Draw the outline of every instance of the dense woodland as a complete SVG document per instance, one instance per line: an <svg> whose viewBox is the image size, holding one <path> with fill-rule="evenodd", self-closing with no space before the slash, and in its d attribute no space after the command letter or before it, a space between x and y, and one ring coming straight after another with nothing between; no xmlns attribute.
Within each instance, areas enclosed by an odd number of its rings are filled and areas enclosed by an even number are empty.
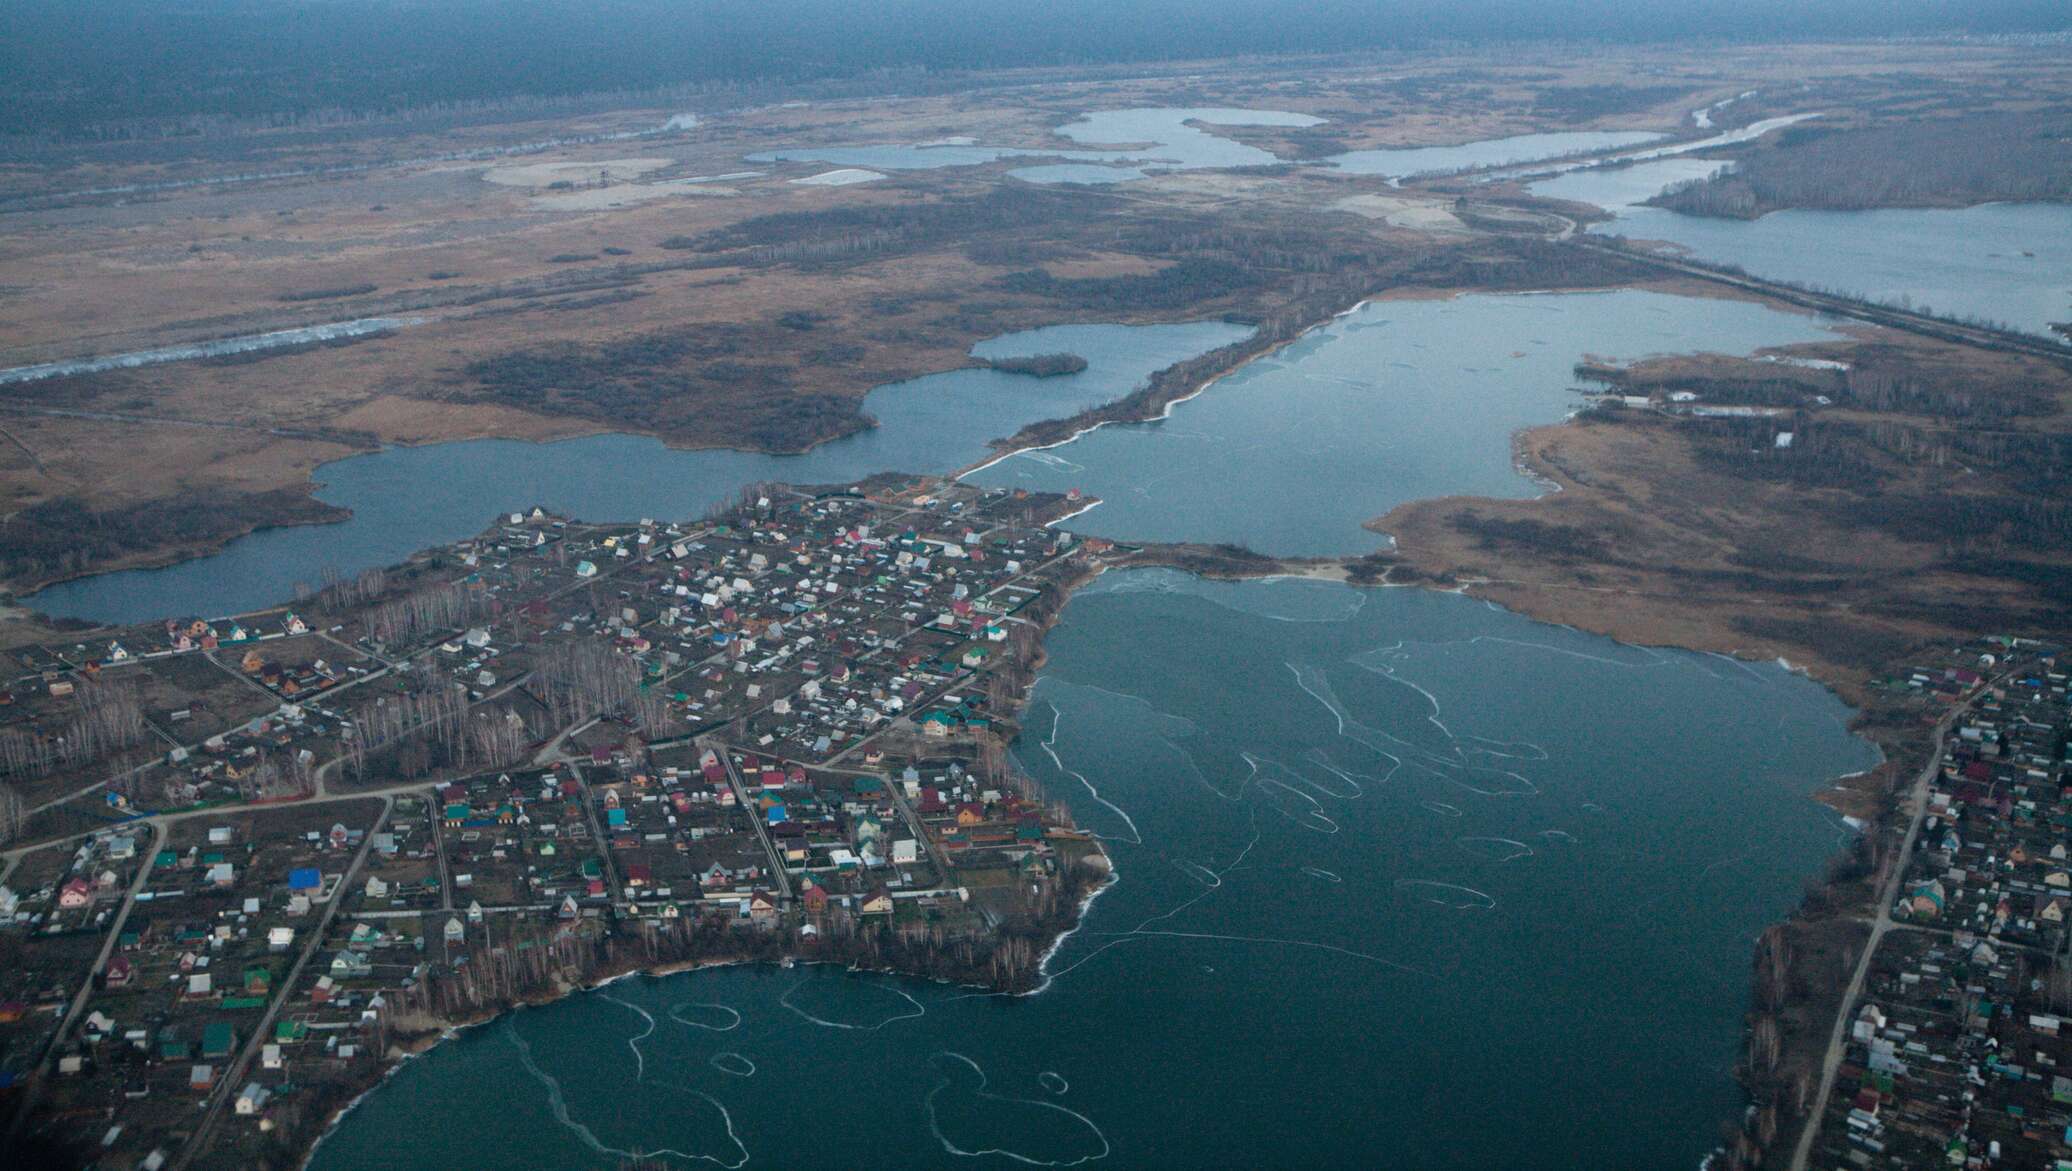
<svg viewBox="0 0 2072 1171"><path fill-rule="evenodd" d="M1042 378L1074 374L1085 371L1090 363L1082 356L1065 351L1027 356L991 359L985 361L988 367L998 371Z"/></svg>
<svg viewBox="0 0 2072 1171"><path fill-rule="evenodd" d="M12 727L0 730L0 778L9 781L35 780L63 769L79 768L142 743L148 734L141 703L134 685L91 679L78 686L73 703L74 716L59 727Z"/></svg>
<svg viewBox="0 0 2072 1171"><path fill-rule="evenodd" d="M707 253L749 250L748 260L763 264L824 260L877 253L919 243L988 240L991 247L1004 246L998 237L1064 221L1084 220L1092 212L1113 208L1111 201L1079 192L1012 183L972 196L836 207L810 211L766 213L695 236L673 236L660 241L661 248Z"/></svg>
<svg viewBox="0 0 2072 1171"><path fill-rule="evenodd" d="M546 415L571 415L631 429L670 434L695 429L699 434L735 437L763 450L796 451L866 425L855 397L794 392L795 363L839 365L855 359L857 353L834 343L816 346L783 335L798 328L781 322L759 326L731 323L701 323L677 326L601 343L555 342L511 351L467 364L463 372L469 385L456 396L467 401L491 401Z"/></svg>
<svg viewBox="0 0 2072 1171"><path fill-rule="evenodd" d="M160 498L103 510L92 510L75 496L56 497L16 512L0 521L0 579L12 582L45 582L104 568L136 550L207 546L238 536L256 526L327 522L342 519L344 512L291 488L243 496L220 489L195 489L176 497Z"/></svg>
<svg viewBox="0 0 2072 1171"><path fill-rule="evenodd" d="M1979 113L1961 117L1912 120L1857 129L1824 128L1815 123L1782 131L1768 149L1745 150L1731 171L1677 186L1650 202L1687 214L1749 219L1780 208L1862 209L1881 207L1942 206L1997 201L2072 199L2072 110L2057 110Z"/></svg>

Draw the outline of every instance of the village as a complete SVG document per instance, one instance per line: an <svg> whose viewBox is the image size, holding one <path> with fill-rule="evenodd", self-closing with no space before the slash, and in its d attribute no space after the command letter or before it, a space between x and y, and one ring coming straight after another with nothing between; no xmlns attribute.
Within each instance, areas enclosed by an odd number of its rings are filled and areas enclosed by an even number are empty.
<svg viewBox="0 0 2072 1171"><path fill-rule="evenodd" d="M1845 1007L1845 1048L1809 1165L1821 1167L2072 1168L2072 930L2072 686L2063 654L2016 639L1985 646L1969 664L1918 670L1897 685L1919 692L1941 743L1910 850L1896 860L1898 898L1880 911L1866 978L1858 996Z"/></svg>
<svg viewBox="0 0 2072 1171"><path fill-rule="evenodd" d="M14 1101L13 1121L99 1167L295 1166L316 1132L399 1058L452 1026L624 972L743 960L839 962L1012 990L1034 982L1041 956L1108 872L1100 845L1021 775L1006 752L1047 624L1108 547L1045 526L1078 500L881 476L859 486L817 491L762 484L700 522L587 524L536 509L508 514L481 536L324 589L289 610L225 619L183 616L86 642L19 649L0 713L0 764L29 796L7 811L0 878L0 1093Z"/></svg>

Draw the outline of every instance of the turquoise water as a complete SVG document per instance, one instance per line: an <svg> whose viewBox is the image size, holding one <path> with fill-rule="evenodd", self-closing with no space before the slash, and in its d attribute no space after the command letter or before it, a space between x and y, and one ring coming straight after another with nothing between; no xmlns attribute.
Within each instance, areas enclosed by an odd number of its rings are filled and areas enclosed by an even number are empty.
<svg viewBox="0 0 2072 1171"><path fill-rule="evenodd" d="M1011 435L1027 423L1065 416L1127 395L1158 369L1250 335L1247 327L1212 322L1162 326L1072 325L1015 333L973 347L979 358L1070 351L1089 359L1087 371L1043 379L982 369L960 369L876 388L863 403L880 426L794 456L722 450L673 451L655 439L612 434L541 444L494 439L385 450L324 464L316 473L319 499L353 510L342 524L270 529L233 541L223 551L166 568L103 574L56 585L25 600L45 613L123 623L189 614L226 615L291 601L301 586L320 584L327 569L350 573L403 560L416 551L478 533L499 513L538 504L581 518L694 517L747 483L774 478L804 484L842 482L882 471L944 472L983 456L990 440Z"/></svg>
<svg viewBox="0 0 2072 1171"><path fill-rule="evenodd" d="M1691 1168L1741 1101L1730 1075L1746 1001L1749 939L1795 902L1801 882L1848 831L1805 795L1833 775L1871 765L1872 750L1842 730L1848 711L1823 690L1778 668L1638 649L1536 623L1464 597L1296 580L1215 585L1161 570L1107 576L1068 605L1016 754L1110 844L1120 878L1053 958L1046 990L1020 999L826 969L733 968L621 983L472 1031L407 1065L349 1115L314 1157L315 1170L610 1168L623 1153L674 1149L670 1163L774 1168L1115 1167Z"/></svg>
<svg viewBox="0 0 2072 1171"><path fill-rule="evenodd" d="M1360 526L1406 501L1451 494L1523 497L1539 490L1515 470L1509 437L1519 429L1557 421L1578 406L1572 367L1588 355L1625 360L1656 353L1708 350L1732 353L1833 337L1815 318L1744 303L1625 290L1607 293L1464 296L1448 300L1372 302L1219 381L1157 422L1102 427L1062 446L1012 455L968 477L978 484L1052 490L1079 488L1103 502L1066 522L1075 531L1124 540L1233 542L1275 555L1336 555L1370 551L1386 541Z"/></svg>
<svg viewBox="0 0 2072 1171"><path fill-rule="evenodd" d="M1213 107L1191 108L1149 107L1097 112L1056 129L1059 136L1100 149L1053 149L998 147L969 144L884 144L844 147L801 147L747 155L749 162L805 161L884 170L909 170L978 165L1011 158L1049 158L1071 160L1073 165L1062 164L1021 168L1010 173L1031 182L1106 183L1140 177L1149 170L1249 167L1276 164L1279 160L1269 152L1243 144L1189 124L1194 121L1213 126L1309 126L1321 119L1279 111Z"/></svg>
<svg viewBox="0 0 2072 1171"><path fill-rule="evenodd" d="M1350 152L1323 160L1346 173L1404 178L1421 175L1443 174L1557 158L1587 151L1599 151L1640 144L1664 137L1656 132L1606 132L1589 131L1528 134L1445 146L1382 149Z"/></svg>

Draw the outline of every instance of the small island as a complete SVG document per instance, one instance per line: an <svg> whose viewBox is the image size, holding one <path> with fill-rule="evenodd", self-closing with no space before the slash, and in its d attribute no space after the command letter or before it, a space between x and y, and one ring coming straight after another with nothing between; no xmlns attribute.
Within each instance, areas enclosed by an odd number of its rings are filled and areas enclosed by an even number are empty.
<svg viewBox="0 0 2072 1171"><path fill-rule="evenodd" d="M1044 378L1081 373L1088 368L1088 360L1081 355L1067 352L1054 352L1043 354L1004 358L984 359L986 367L1002 372Z"/></svg>

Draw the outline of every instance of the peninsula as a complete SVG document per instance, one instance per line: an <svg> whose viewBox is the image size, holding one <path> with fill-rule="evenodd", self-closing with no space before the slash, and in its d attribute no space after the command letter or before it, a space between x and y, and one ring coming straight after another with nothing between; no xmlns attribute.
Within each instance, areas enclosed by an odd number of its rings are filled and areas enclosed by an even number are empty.
<svg viewBox="0 0 2072 1171"><path fill-rule="evenodd" d="M293 1166L333 1115L406 1053L461 1024L622 974L742 961L835 963L1023 992L1110 871L1103 848L1015 770L1007 754L1047 628L1074 582L1096 571L1106 545L1043 526L1078 501L889 475L843 489L748 488L739 504L694 523L581 523L535 510L514 513L480 537L335 585L297 608L215 622L192 616L120 631L103 643L47 646L40 676L9 691L8 760L38 779L8 811L13 848L0 872L8 932L7 1026L34 1028L55 1076L34 1082L24 1115L65 1146L102 1138L109 1110L122 1116L103 1148L125 1163ZM53 742L25 730L77 711L75 732ZM67 969L83 961L95 974L72 993Z"/></svg>
<svg viewBox="0 0 2072 1171"><path fill-rule="evenodd" d="M1812 864L1751 925L1705 919L1739 989L1709 1070L1725 1105L1715 1170L2072 1161L2072 349L2062 279L2071 72L2060 39L1440 49L504 96L457 108L197 111L185 119L95 108L85 90L46 135L15 134L20 165L0 169L0 1149L44 1150L60 1165L294 1168L351 1102L454 1030L631 974L777 964L896 974L1018 997L1048 987L1051 959L1128 940L1289 947L1398 974L1321 915L1299 939L1277 917L1343 907L1391 931L1388 892L1438 890L1446 913L1490 910L1495 896L1417 872L1369 874L1371 890L1305 855L1252 848L1275 815L1339 832L1293 784L1187 793L1241 819L1185 839L1199 859L1077 821L1018 766L1057 736L1024 729L1026 707L1066 600L1107 571L1167 567L1202 579L1300 577L1464 595L1619 642L1785 664L1845 699L1885 762L1822 789ZM1819 340L1607 359L1554 316L1452 365L1515 373L1529 346L1576 344L1535 387L1564 397L1511 439L1525 499L1427 495L1363 509L1343 526L1359 555L1270 556L1221 536L1111 541L1073 531L1089 494L982 485L974 470L1016 458L1074 475L1069 444L1106 425L1173 419L1244 366L1289 364L1348 314L1488 293L1671 295L1790 312ZM926 375L969 377L1017 408L926 458L753 484L701 516L570 516L538 450L508 441L618 441L770 460L887 437L865 400ZM319 492L333 461L446 454L467 440L526 455L376 487L445 501L466 519L354 563L352 549L269 567L268 605L170 605L147 623L54 596L120 593L255 532L342 533L351 512ZM1270 449L1306 485L1355 499L1344 476L1316 476L1301 439L1329 434L1379 468L1421 437L1280 409L1305 431L1292 440L1185 435L1191 452ZM1445 829L1436 865L1510 867L1516 790L1403 805ZM1441 783L1538 748L1465 734L1365 644L1339 664L1432 705ZM1181 894L1068 940L1128 849L1150 849ZM1343 739L1348 719L1322 672L1260 635L1243 666ZM1472 412L1405 361L1335 374L1355 392ZM1201 332L1121 378L1088 324ZM1168 918L1271 873L1247 930ZM1165 712L1098 690L1112 743L1155 740ZM1332 800L1380 781L1287 751ZM1046 1097L978 1101L1087 1117L1058 1102L1068 1078L1025 1070ZM1238 1034L1215 962L1180 969L1229 1015L1204 1030ZM1658 1001L1660 1045L1678 1045L1688 982ZM607 451L571 477L585 487L636 466ZM1072 326L1078 339L987 350L996 338ZM1674 873L1739 882L1733 854Z"/></svg>

